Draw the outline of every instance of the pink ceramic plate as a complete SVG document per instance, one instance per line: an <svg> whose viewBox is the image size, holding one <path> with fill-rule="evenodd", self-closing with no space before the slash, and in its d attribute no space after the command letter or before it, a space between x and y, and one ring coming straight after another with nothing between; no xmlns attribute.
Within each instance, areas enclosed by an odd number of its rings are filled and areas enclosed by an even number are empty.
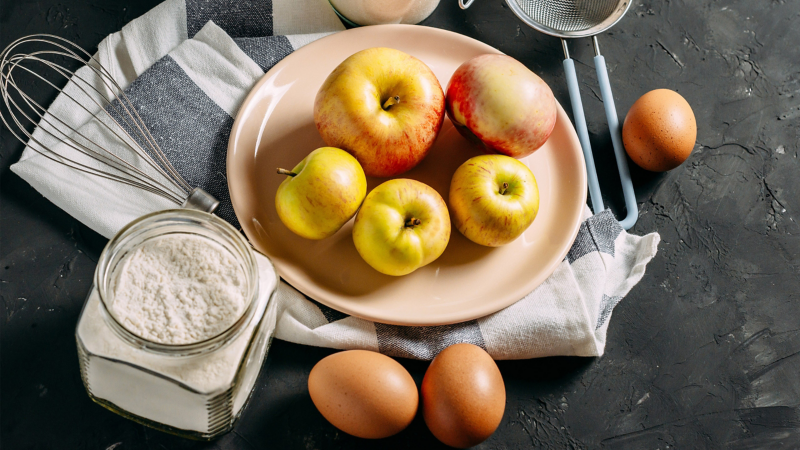
<svg viewBox="0 0 800 450"><path fill-rule="evenodd" d="M233 127L227 157L227 173L232 202L239 221L253 245L272 259L281 277L303 293L339 311L378 322L407 325L440 325L478 318L511 305L541 284L564 258L577 233L586 199L585 166L576 132L560 104L555 129L545 146L522 161L532 169L540 190L540 211L534 222L523 235L511 244L493 249L471 243L454 228L447 249L439 259L409 275L397 277L384 276L367 265L358 255L351 238L352 221L331 237L317 242L295 236L280 222L273 203L277 187L284 178L274 172L277 167L290 168L323 143L315 127L312 111L315 94L328 74L349 55L366 48L382 46L395 48L417 57L431 67L444 88L457 66L476 55L501 52L472 38L439 29L405 25L386 25L354 29L335 34L303 47L277 64L257 83L241 107ZM461 162L480 153L459 135L447 118L433 150L421 164L402 176L416 179L433 186L447 201L450 178ZM368 190L385 180L368 179Z"/></svg>

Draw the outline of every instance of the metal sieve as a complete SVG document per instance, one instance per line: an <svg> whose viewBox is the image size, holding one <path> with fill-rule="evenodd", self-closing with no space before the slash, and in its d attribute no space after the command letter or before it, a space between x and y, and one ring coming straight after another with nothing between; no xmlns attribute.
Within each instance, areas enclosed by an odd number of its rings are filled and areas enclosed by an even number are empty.
<svg viewBox="0 0 800 450"><path fill-rule="evenodd" d="M630 229L639 217L635 195L621 138L620 126L609 81L605 60L600 51L596 35L610 28L620 20L630 7L630 0L505 0L517 17L529 26L543 33L560 38L565 57L563 64L566 76L575 124L586 162L589 191L592 207L595 213L601 212L604 208L587 129L574 62L570 57L566 38L592 37L595 54L594 61L603 102L621 181L627 212L627 216L619 223L625 230ZM475 0L458 0L462 9L468 8Z"/></svg>

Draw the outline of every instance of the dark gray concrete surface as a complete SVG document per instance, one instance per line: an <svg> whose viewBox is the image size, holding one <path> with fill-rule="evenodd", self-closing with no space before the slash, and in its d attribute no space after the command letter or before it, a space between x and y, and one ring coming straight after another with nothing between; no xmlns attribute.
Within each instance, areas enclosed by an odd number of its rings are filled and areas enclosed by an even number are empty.
<svg viewBox="0 0 800 450"><path fill-rule="evenodd" d="M509 393L505 415L499 430L478 448L784 449L800 447L800 275L800 209L799 182L800 66L800 2L789 0L637 0L617 27L600 36L621 118L639 96L656 87L676 90L688 100L697 116L698 136L694 153L684 165L662 176L634 169L641 216L634 233L660 232L663 241L643 280L614 311L605 356L599 359L557 358L499 363ZM401 434L381 442L358 440L337 431L315 410L307 394L306 379L312 365L333 351L275 341L252 400L233 432L209 444L176 438L127 421L90 402L80 382L73 331L105 240L59 210L7 169L23 149L4 129L0 146L0 287L1 291L0 446L6 449L107 449L426 448L438 445L419 417ZM155 5L158 1L0 0L0 47L23 35L44 32L62 35L91 50L102 38ZM532 31L514 17L503 0L478 0L466 13L458 9L455 0L444 0L426 24L473 36L524 62L549 82L561 104L568 105L559 41ZM617 210L622 203L593 64L589 39L572 43L600 175L608 202ZM419 384L427 364L402 360Z"/></svg>

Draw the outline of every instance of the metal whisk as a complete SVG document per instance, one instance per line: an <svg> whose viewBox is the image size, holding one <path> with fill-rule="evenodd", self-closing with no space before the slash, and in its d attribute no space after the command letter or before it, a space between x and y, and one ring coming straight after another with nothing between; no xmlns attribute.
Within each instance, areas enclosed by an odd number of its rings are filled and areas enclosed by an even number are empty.
<svg viewBox="0 0 800 450"><path fill-rule="evenodd" d="M595 213L601 212L604 207L590 144L574 63L570 57L566 38L580 38L592 36L595 54L594 61L624 195L627 215L619 224L626 230L631 228L637 220L638 212L635 195L622 142L619 124L604 57L600 53L599 46L596 36L616 24L624 15L630 7L630 0L505 0L513 13L530 27L546 34L561 38L565 59L563 64L566 75L575 124L586 162L590 199ZM462 9L468 8L475 0L458 0Z"/></svg>
<svg viewBox="0 0 800 450"><path fill-rule="evenodd" d="M122 88L114 79L109 71L87 52L71 41L54 35L38 34L21 38L10 44L0 55L0 95L6 108L0 108L0 118L14 136L33 150L53 161L75 170L135 187L160 196L180 206L213 213L219 204L215 198L200 188L192 188L175 169L148 130ZM67 110L85 112L117 144L112 149L90 137L78 127L71 125L69 118L50 113L30 95L20 88L20 78L31 77L34 82L43 82L60 93L59 97L71 105ZM90 70L81 73L69 70L66 66L76 62ZM62 78L72 82L69 89L60 88ZM34 133L27 130L33 126L38 126ZM142 161L138 168L133 161Z"/></svg>

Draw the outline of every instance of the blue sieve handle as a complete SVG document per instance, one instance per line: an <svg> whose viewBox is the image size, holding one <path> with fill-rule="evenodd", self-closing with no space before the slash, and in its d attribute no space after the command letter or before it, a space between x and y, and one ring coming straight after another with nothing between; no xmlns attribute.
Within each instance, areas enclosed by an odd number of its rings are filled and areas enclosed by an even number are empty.
<svg viewBox="0 0 800 450"><path fill-rule="evenodd" d="M589 192L593 211L596 215L604 210L603 202L595 166L588 133L578 82L575 69L574 62L571 58L566 58L563 62L576 129L583 152L586 165Z"/></svg>
<svg viewBox="0 0 800 450"><path fill-rule="evenodd" d="M621 129L618 118L612 93L604 57L598 54L594 59L598 80L613 146L614 150L624 196L627 213L626 217L620 223L621 227L626 230L630 229L636 222L638 218L638 209L635 194L621 137Z"/></svg>

